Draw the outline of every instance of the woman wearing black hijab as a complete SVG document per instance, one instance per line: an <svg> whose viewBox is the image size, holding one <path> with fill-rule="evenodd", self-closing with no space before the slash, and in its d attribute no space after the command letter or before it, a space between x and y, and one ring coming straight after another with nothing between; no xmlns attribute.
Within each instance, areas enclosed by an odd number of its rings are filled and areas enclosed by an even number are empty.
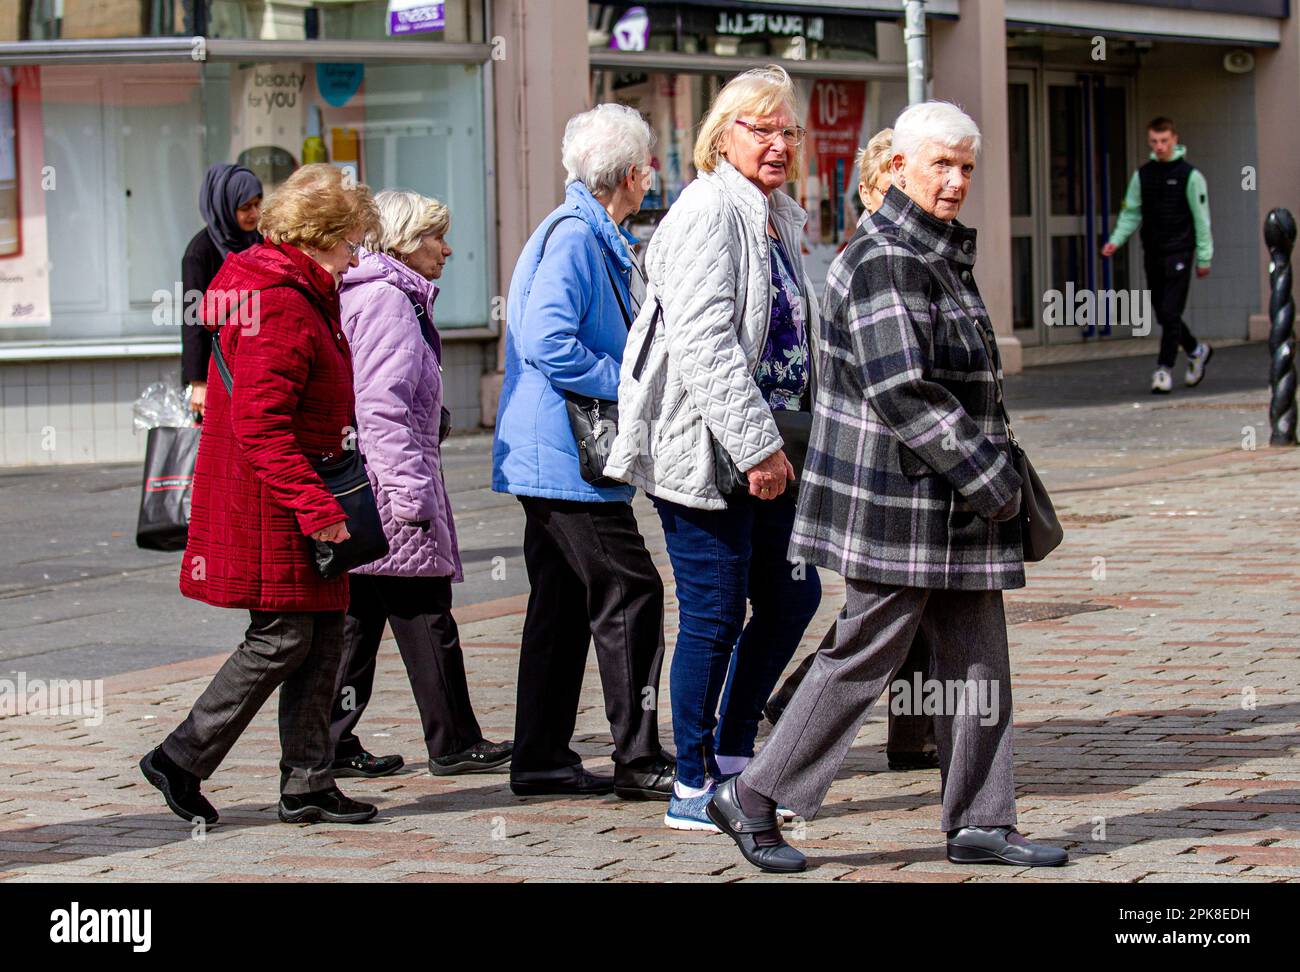
<svg viewBox="0 0 1300 972"><path fill-rule="evenodd" d="M264 188L257 176L246 167L225 163L218 163L210 167L205 175L199 197L200 212L206 224L189 243L182 260L182 287L186 298L184 312L192 299L196 308L199 297L190 297L196 292L201 298L229 253L242 251L263 239L256 230ZM197 312L194 323L182 315L182 383L191 387L191 408L201 420L205 403L208 366L212 348L212 333L197 323Z"/></svg>

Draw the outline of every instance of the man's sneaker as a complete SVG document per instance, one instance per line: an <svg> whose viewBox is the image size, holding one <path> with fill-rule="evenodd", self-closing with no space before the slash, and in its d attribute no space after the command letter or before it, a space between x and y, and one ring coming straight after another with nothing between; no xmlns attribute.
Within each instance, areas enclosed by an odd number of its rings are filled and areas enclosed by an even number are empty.
<svg viewBox="0 0 1300 972"><path fill-rule="evenodd" d="M1189 355L1189 363L1185 375L1185 387L1195 387L1203 380L1205 369L1213 353L1213 348L1205 342L1200 342L1195 351Z"/></svg>
<svg viewBox="0 0 1300 972"><path fill-rule="evenodd" d="M707 815L706 809L713 796L713 788L708 792L699 796L683 798L677 796L675 791L670 798L669 807L663 818L665 827L676 830L717 833L721 832Z"/></svg>
<svg viewBox="0 0 1300 972"><path fill-rule="evenodd" d="M1153 375L1151 389L1153 394L1169 394L1172 390L1172 375L1168 369L1161 367L1156 370Z"/></svg>
<svg viewBox="0 0 1300 972"><path fill-rule="evenodd" d="M377 814L377 808L372 805L353 800L347 797L335 786L326 790L297 795L281 794L278 810L279 819L286 823L308 823L320 821L335 823L357 824L367 822Z"/></svg>

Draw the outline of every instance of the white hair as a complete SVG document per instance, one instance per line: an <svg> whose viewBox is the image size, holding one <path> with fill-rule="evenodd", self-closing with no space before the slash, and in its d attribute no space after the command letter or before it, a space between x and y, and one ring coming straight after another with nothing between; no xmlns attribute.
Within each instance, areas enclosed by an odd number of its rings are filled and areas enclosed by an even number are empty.
<svg viewBox="0 0 1300 972"><path fill-rule="evenodd" d="M606 103L572 117L566 126L562 144L562 161L567 173L567 183L581 182L596 196L614 191L628 175L630 169L644 166L654 140L654 134L639 112L628 106Z"/></svg>
<svg viewBox="0 0 1300 972"><path fill-rule="evenodd" d="M917 153L925 142L934 141L951 148L968 145L977 156L981 146L981 133L974 120L955 104L943 101L927 101L910 106L899 115L893 127L893 154L907 156Z"/></svg>
<svg viewBox="0 0 1300 972"><path fill-rule="evenodd" d="M374 198L380 217L378 230L367 240L368 248L400 258L404 257L418 249L423 236L431 233L444 237L449 229L450 215L446 206L437 199L424 196L412 191L388 189L376 194Z"/></svg>

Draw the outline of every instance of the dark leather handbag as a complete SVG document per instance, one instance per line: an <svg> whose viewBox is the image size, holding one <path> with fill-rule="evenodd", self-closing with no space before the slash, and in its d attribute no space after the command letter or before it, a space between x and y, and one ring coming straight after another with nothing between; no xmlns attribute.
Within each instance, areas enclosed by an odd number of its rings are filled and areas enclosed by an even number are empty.
<svg viewBox="0 0 1300 972"><path fill-rule="evenodd" d="M787 483L785 493L794 495L801 477L808 450L813 415L809 412L777 409L771 412L783 440L782 448L795 471L796 481ZM725 497L742 492L748 492L749 486L747 475L740 472L733 459L710 432L715 469L715 485Z"/></svg>
<svg viewBox="0 0 1300 972"><path fill-rule="evenodd" d="M325 487L336 499L347 516L346 527L350 535L349 539L341 543L331 543L308 538L314 566L323 578L330 579L383 557L389 552L389 542L384 532L375 497L366 472L363 458L359 450L351 450L342 459L312 463ZM213 340L213 359L228 394L233 396L233 377L222 350L219 329Z"/></svg>
<svg viewBox="0 0 1300 972"><path fill-rule="evenodd" d="M352 449L343 458L329 462L313 463L313 467L347 516L346 526L350 535L348 540L336 543L312 539L313 562L319 574L327 580L386 556L390 549L361 453Z"/></svg>

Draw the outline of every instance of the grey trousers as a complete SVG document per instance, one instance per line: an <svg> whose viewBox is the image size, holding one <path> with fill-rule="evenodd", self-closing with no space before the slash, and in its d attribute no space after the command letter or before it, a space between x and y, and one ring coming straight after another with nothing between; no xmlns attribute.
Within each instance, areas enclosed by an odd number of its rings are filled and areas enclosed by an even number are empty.
<svg viewBox="0 0 1300 972"><path fill-rule="evenodd" d="M942 830L950 831L961 827L1015 825L1012 747L1012 710L1007 634L1001 591L962 591L898 587L848 579L846 606L836 622L833 645L824 642L807 674L760 752L741 774L745 785L811 820L815 816L873 704L889 687L891 705L899 698L924 703L890 685L919 636L931 646L927 677L940 688L929 701L939 703L933 717L942 778Z"/></svg>
<svg viewBox="0 0 1300 972"><path fill-rule="evenodd" d="M344 646L344 612L277 613L252 611L244 640L209 683L182 724L165 739L161 748L176 764L205 780L211 776L274 690L280 687L279 720L281 747L281 793L297 796L327 789L335 783L330 768L334 756L329 724L334 686Z"/></svg>

